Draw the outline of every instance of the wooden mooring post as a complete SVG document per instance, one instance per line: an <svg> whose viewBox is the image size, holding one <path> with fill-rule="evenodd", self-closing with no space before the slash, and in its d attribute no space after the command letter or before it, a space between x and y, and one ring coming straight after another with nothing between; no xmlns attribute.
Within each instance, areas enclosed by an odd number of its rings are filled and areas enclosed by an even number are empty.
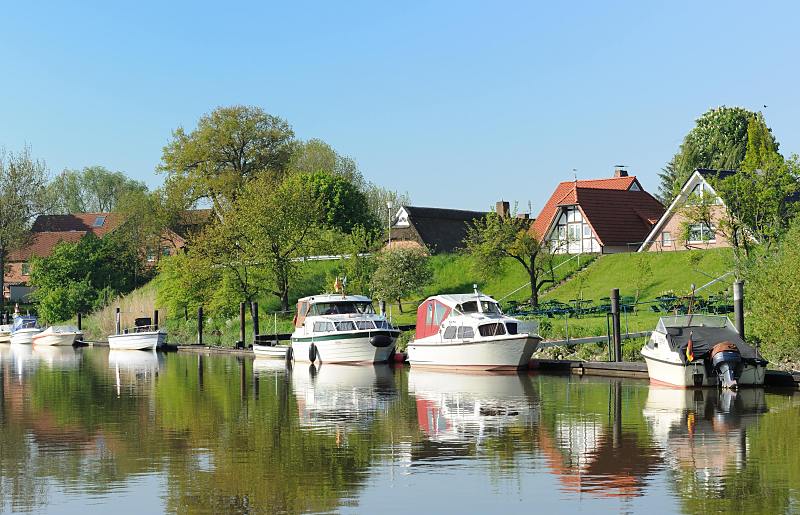
<svg viewBox="0 0 800 515"><path fill-rule="evenodd" d="M199 305L198 311L197 341L199 345L203 345L203 307Z"/></svg>
<svg viewBox="0 0 800 515"><path fill-rule="evenodd" d="M81 312L77 312L76 316L77 320L77 328L80 332L82 329L82 316Z"/></svg>
<svg viewBox="0 0 800 515"><path fill-rule="evenodd" d="M258 303L253 301L251 304L251 316L253 325L254 335L254 342L255 342L260 332L259 329L259 324Z"/></svg>
<svg viewBox="0 0 800 515"><path fill-rule="evenodd" d="M237 343L236 348L243 348L244 346L246 331L246 303L241 301L240 306L240 312L239 316L240 320L240 337Z"/></svg>
<svg viewBox="0 0 800 515"><path fill-rule="evenodd" d="M744 305L744 288L743 281L738 280L733 283L734 318L735 326L741 338L745 339Z"/></svg>
<svg viewBox="0 0 800 515"><path fill-rule="evenodd" d="M611 290L610 298L611 304L612 326L612 337L613 353L612 351L613 360L618 362L622 361L621 338L620 307L620 297L618 287Z"/></svg>
<svg viewBox="0 0 800 515"><path fill-rule="evenodd" d="M153 319L153 325L155 330L159 330L159 312L156 308L156 310L154 310Z"/></svg>
<svg viewBox="0 0 800 515"><path fill-rule="evenodd" d="M115 314L115 334L120 334L121 332L121 318L120 307L116 307Z"/></svg>

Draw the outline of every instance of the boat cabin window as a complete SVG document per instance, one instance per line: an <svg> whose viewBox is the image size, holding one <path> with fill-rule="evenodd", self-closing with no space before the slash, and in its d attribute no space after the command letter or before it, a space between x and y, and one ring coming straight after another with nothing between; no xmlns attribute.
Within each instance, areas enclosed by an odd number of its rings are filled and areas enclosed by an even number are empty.
<svg viewBox="0 0 800 515"><path fill-rule="evenodd" d="M485 337L490 336L503 335L506 333L504 324L500 323L493 323L491 324L484 324L479 326L479 331L480 335Z"/></svg>
<svg viewBox="0 0 800 515"><path fill-rule="evenodd" d="M482 300L484 301L480 301L480 311L484 313L495 314L499 314L500 312L499 306L495 302ZM461 304L456 308L463 313L475 313L479 312L478 301L469 301Z"/></svg>
<svg viewBox="0 0 800 515"><path fill-rule="evenodd" d="M507 324L506 322L507 333L510 334L515 335L513 334L518 334L518 324L514 322L508 322Z"/></svg>
<svg viewBox="0 0 800 515"><path fill-rule="evenodd" d="M355 330L355 326L353 322L349 321L343 321L339 322L334 323L337 331L351 331Z"/></svg>
<svg viewBox="0 0 800 515"><path fill-rule="evenodd" d="M452 339L456 337L456 326L450 326L446 328L444 333L443 338L448 339Z"/></svg>
<svg viewBox="0 0 800 515"><path fill-rule="evenodd" d="M474 337L474 329L470 326L462 326L457 328L457 338L467 339Z"/></svg>
<svg viewBox="0 0 800 515"><path fill-rule="evenodd" d="M457 309L463 313L478 313L478 306L477 301L468 301L458 305Z"/></svg>
<svg viewBox="0 0 800 515"><path fill-rule="evenodd" d="M392 327L387 320L377 320L373 323L375 323L375 327L379 329L392 329Z"/></svg>
<svg viewBox="0 0 800 515"><path fill-rule="evenodd" d="M315 322L313 328L314 332L329 332L334 330L334 325L330 322Z"/></svg>
<svg viewBox="0 0 800 515"><path fill-rule="evenodd" d="M499 314L500 310L498 304L494 302L488 301L481 301L481 308L484 313Z"/></svg>
<svg viewBox="0 0 800 515"><path fill-rule="evenodd" d="M374 328L375 326L373 322L368 320L357 320L359 321L355 321L355 323L356 327L360 330L369 330Z"/></svg>
<svg viewBox="0 0 800 515"><path fill-rule="evenodd" d="M374 308L370 302L341 301L343 302L322 302L314 304L311 308L310 315L322 315L345 314L374 314Z"/></svg>

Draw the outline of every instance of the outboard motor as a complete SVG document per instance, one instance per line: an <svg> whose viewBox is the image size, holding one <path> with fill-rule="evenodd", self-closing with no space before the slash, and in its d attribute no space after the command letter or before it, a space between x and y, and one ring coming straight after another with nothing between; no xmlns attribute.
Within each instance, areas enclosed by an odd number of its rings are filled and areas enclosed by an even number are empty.
<svg viewBox="0 0 800 515"><path fill-rule="evenodd" d="M738 389L738 381L742 372L743 364L741 354L737 347L734 343L727 341L716 344L712 349L711 354L712 370L716 373L720 384L723 388Z"/></svg>

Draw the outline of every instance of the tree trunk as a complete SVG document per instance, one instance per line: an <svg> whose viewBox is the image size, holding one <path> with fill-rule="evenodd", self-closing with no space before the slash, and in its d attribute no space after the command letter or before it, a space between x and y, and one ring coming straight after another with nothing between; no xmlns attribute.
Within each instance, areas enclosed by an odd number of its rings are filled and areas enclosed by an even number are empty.
<svg viewBox="0 0 800 515"><path fill-rule="evenodd" d="M401 299L399 298L397 299L398 305L398 307L401 314L404 313L403 311Z"/></svg>
<svg viewBox="0 0 800 515"><path fill-rule="evenodd" d="M538 287L536 278L536 274L530 271L529 270L529 275L531 291L530 304L531 302L532 309L537 309L539 305L539 300Z"/></svg>
<svg viewBox="0 0 800 515"><path fill-rule="evenodd" d="M5 308L6 301L4 293L5 283L4 281L5 277L5 268L6 264L5 255L5 249L0 249L0 311L3 311Z"/></svg>

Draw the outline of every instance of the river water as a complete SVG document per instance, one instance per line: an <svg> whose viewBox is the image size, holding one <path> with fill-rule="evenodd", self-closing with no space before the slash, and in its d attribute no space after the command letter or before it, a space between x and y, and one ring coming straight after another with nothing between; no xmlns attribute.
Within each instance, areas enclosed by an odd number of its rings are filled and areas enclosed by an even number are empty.
<svg viewBox="0 0 800 515"><path fill-rule="evenodd" d="M288 373L282 363L232 356L140 352L0 345L0 508L3 512L92 513L294 513L317 512L360 513L800 513L800 395L746 389L738 394L656 388L643 381L533 374L491 375L452 373L384 366L297 365Z"/></svg>

